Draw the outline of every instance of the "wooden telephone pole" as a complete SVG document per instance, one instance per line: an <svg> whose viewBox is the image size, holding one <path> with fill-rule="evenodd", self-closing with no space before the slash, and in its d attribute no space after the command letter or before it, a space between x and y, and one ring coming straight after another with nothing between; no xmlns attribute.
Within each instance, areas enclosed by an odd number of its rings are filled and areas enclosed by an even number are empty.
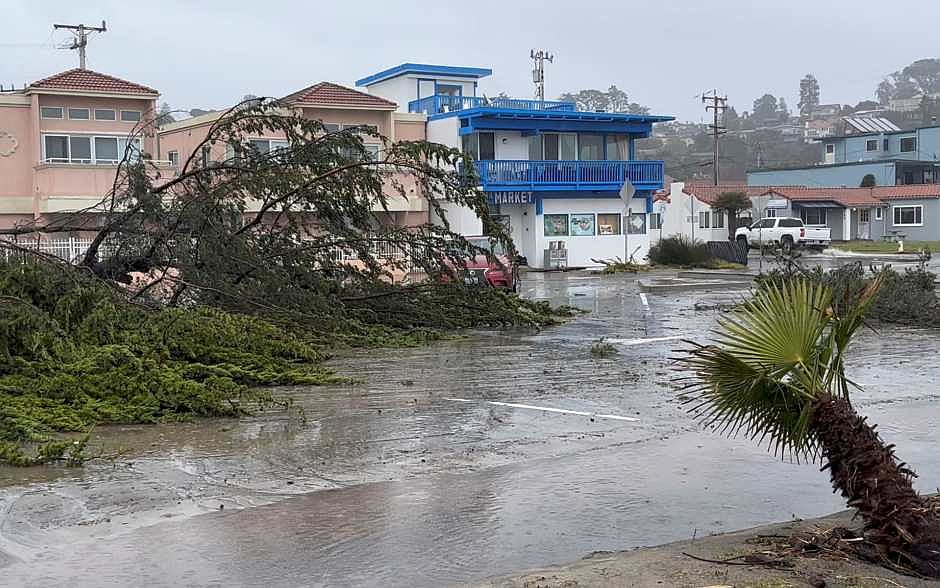
<svg viewBox="0 0 940 588"><path fill-rule="evenodd" d="M706 106L706 111L713 111L713 124L709 126L713 135L714 144L713 161L713 182L715 186L719 185L720 178L719 169L719 136L726 133L726 129L722 124L724 111L728 108L727 104L728 96L719 96L717 90L713 90L709 93L703 94L702 101Z"/></svg>
<svg viewBox="0 0 940 588"><path fill-rule="evenodd" d="M64 24L54 24L54 30L64 29L70 31L74 37L72 44L61 47L73 50L79 50L80 69L86 69L86 49L88 41L88 37L90 33L102 33L107 31L106 24L103 19L100 27L92 27L81 24L76 25Z"/></svg>

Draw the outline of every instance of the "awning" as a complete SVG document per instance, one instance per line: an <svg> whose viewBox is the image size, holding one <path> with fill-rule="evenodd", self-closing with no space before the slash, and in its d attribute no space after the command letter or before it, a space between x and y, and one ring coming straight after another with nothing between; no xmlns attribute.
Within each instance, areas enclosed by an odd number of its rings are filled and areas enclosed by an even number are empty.
<svg viewBox="0 0 940 588"><path fill-rule="evenodd" d="M835 202L822 202L802 201L797 202L792 202L794 206L805 208L845 208L844 206Z"/></svg>

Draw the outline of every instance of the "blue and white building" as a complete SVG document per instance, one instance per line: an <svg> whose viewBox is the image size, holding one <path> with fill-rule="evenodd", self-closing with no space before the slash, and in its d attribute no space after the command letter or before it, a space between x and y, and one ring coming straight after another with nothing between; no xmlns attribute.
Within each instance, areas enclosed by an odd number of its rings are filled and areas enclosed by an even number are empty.
<svg viewBox="0 0 940 588"><path fill-rule="evenodd" d="M636 159L636 140L650 136L654 122L672 121L674 117L579 111L574 103L544 100L485 97L478 84L492 73L490 69L405 63L356 81L358 86L397 103L400 110L427 116L427 140L462 149L477 161L481 189L486 192L494 215L507 225L519 251L536 268L551 267L549 249L565 248L568 266L597 266L593 259L624 258L627 250L640 260L647 255L649 244L650 222L654 192L664 187L664 162ZM456 231L468 236L481 234L482 224L471 211L454 206L447 210L447 219ZM618 194L628 179L636 190L627 207Z"/></svg>

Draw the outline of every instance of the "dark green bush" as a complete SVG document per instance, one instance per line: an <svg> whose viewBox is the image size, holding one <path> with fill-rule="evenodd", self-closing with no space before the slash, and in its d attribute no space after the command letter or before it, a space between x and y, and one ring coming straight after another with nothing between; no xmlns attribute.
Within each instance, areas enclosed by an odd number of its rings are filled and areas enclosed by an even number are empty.
<svg viewBox="0 0 940 588"><path fill-rule="evenodd" d="M712 258L705 243L687 238L683 235L669 237L661 240L650 248L649 257L650 262L655 265L698 266L706 266Z"/></svg>

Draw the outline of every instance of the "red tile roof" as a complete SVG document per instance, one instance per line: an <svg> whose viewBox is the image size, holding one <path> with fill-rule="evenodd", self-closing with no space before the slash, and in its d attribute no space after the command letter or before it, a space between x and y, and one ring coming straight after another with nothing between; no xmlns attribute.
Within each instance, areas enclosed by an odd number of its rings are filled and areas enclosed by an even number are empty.
<svg viewBox="0 0 940 588"><path fill-rule="evenodd" d="M45 78L30 84L29 89L70 90L85 92L97 92L111 94L148 95L159 95L158 91L149 87L124 80L116 77L85 69L75 68Z"/></svg>
<svg viewBox="0 0 940 588"><path fill-rule="evenodd" d="M873 188L875 196L882 200L911 199L936 198L940 198L940 184L923 184L921 185L883 186Z"/></svg>
<svg viewBox="0 0 940 588"><path fill-rule="evenodd" d="M744 192L751 198L760 196L768 191L768 187L750 186L738 183L727 183L716 186L711 184L695 184L693 183L684 185L683 192L688 195L693 195L700 201L707 204L711 204L720 194L727 192Z"/></svg>
<svg viewBox="0 0 940 588"><path fill-rule="evenodd" d="M884 186L869 188L768 188L768 192L772 192L793 201L807 200L826 201L833 201L845 206L883 206L885 200L932 198L940 198L940 185L934 184L922 185Z"/></svg>
<svg viewBox="0 0 940 588"><path fill-rule="evenodd" d="M383 98L362 92L329 82L322 82L290 94L281 100L286 103L319 105L338 106L371 107L385 110L396 108L397 104Z"/></svg>

